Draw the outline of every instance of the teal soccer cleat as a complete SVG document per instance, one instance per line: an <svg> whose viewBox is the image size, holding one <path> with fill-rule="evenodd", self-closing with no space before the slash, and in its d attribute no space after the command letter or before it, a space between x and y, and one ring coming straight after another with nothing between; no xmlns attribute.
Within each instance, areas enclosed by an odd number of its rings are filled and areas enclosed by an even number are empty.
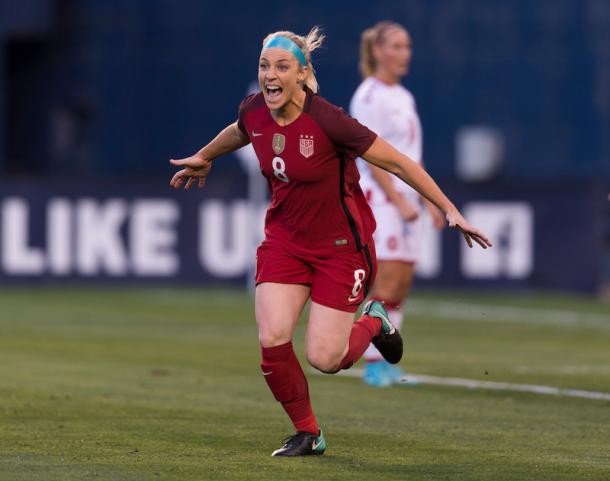
<svg viewBox="0 0 610 481"><path fill-rule="evenodd" d="M380 334L372 339L372 343L378 350L387 362L391 364L395 364L399 362L403 354L403 342L399 332L393 325L389 319L386 311L382 302L374 300L370 300L364 307L363 314L381 319L381 330Z"/></svg>
<svg viewBox="0 0 610 481"><path fill-rule="evenodd" d="M363 379L365 384L374 387L386 387L392 385L394 381L388 374L385 366L391 366L384 360L373 362L367 362L365 366Z"/></svg>
<svg viewBox="0 0 610 481"><path fill-rule="evenodd" d="M420 381L410 376L404 371L399 367L394 365L386 364L386 371L387 375L391 380L393 384L408 386L415 386L420 384Z"/></svg>
<svg viewBox="0 0 610 481"><path fill-rule="evenodd" d="M306 432L299 432L287 438L283 442L283 446L272 453L272 456L295 456L318 455L322 455L327 446L321 429L319 436Z"/></svg>

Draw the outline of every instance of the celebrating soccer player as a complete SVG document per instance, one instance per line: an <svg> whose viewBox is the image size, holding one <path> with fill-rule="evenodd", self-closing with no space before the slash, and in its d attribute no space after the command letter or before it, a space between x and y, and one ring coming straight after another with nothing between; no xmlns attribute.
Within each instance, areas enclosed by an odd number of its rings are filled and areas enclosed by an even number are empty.
<svg viewBox="0 0 610 481"><path fill-rule="evenodd" d="M390 321L382 302L370 301L365 307L362 316L354 323L354 314L367 294L375 276L374 218L360 187L355 159L359 157L397 176L442 210L450 226L459 228L470 246L473 240L485 248L492 245L485 235L470 225L421 167L319 95L310 54L322 44L323 37L315 27L304 37L285 31L271 33L264 40L259 60L258 79L262 92L246 97L240 105L238 119L192 157L170 162L181 168L169 182L175 188L204 185L214 159L251 142L271 189L271 200L265 223L265 239L257 250L255 310L262 356L261 371L276 400L280 402L293 423L296 433L273 452L274 456L322 455L327 446L312 409L307 381L292 346L292 340L297 322L307 300L311 299L306 338L307 361L321 372L334 373L352 366L362 355L371 341L388 362L396 364L402 357L402 338Z"/></svg>

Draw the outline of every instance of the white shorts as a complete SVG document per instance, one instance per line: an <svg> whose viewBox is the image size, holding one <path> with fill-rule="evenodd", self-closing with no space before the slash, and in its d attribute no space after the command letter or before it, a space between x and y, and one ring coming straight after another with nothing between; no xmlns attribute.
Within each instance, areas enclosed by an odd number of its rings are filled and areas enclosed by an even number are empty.
<svg viewBox="0 0 610 481"><path fill-rule="evenodd" d="M377 223L377 228L374 234L374 238L378 261L384 261L397 260L416 264L419 259L422 230L422 219L421 214L415 221L409 222L402 219L398 210L393 203L381 203L371 206Z"/></svg>

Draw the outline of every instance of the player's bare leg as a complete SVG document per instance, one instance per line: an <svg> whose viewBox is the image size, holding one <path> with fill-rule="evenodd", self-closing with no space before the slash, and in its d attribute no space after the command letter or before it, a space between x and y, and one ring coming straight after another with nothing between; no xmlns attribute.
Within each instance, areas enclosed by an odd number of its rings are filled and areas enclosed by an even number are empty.
<svg viewBox="0 0 610 481"><path fill-rule="evenodd" d="M299 317L310 294L309 286L295 284L261 283L256 287L255 307L256 319L258 324L262 358L261 367L263 375L276 400L280 402L293 423L297 434L286 439L281 448L273 452L273 456L292 456L316 454L322 454L326 446L323 436L319 428L311 407L307 381L292 346L292 339Z"/></svg>
<svg viewBox="0 0 610 481"><path fill-rule="evenodd" d="M377 260L377 274L373 288L372 296L376 298L392 300L404 300L410 293L415 272L415 265L409 262L389 260L390 261Z"/></svg>
<svg viewBox="0 0 610 481"><path fill-rule="evenodd" d="M354 314L324 306L312 301L306 334L306 353L308 362L315 368L323 372L331 373L336 372L341 368L341 363L348 351L350 336L354 322Z"/></svg>
<svg viewBox="0 0 610 481"><path fill-rule="evenodd" d="M402 354L402 341L398 332L393 326L389 320L382 304L371 300L365 307L363 314L357 321L353 323L353 314L328 307L312 301L307 331L306 344L307 357L310 364L321 372L332 373L351 367L362 355L372 340L378 347L386 359L393 363L398 362Z"/></svg>
<svg viewBox="0 0 610 481"><path fill-rule="evenodd" d="M255 314L259 332L259 341L262 347L273 347L291 341L299 318L310 295L310 288L304 285L296 284L285 284L267 282L257 285L255 295Z"/></svg>
<svg viewBox="0 0 610 481"><path fill-rule="evenodd" d="M378 269L376 279L371 297L383 301L391 321L397 329L401 329L403 317L403 302L409 296L415 273L415 263L391 260L389 261L378 261ZM377 387L389 386L394 383L416 384L411 381L407 381L407 376L399 367L389 365L383 358L377 349L371 344L364 355L366 362L364 380L367 384Z"/></svg>

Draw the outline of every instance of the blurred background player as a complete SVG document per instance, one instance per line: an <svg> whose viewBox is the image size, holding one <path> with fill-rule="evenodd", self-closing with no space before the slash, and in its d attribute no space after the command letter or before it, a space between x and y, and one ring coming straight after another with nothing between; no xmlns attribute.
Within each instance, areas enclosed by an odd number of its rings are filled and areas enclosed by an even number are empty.
<svg viewBox="0 0 610 481"><path fill-rule="evenodd" d="M408 31L398 23L386 21L376 24L362 33L360 51L360 69L363 79L353 96L350 106L352 116L375 132L399 151L422 165L422 129L413 96L400 82L408 73L412 55L412 43ZM423 201L431 215L434 227L438 229L444 228L445 220L440 210L420 196L413 188L383 170L360 159L358 164L361 175L361 186L376 218L377 226L374 236L377 251L378 271L371 298L383 301L392 322L400 329L403 318L403 304L410 292L420 251L422 220L421 206ZM366 361L364 380L369 385L380 387L399 382L414 384L416 381L409 381L401 369L386 362L372 344L363 355Z"/></svg>
<svg viewBox="0 0 610 481"><path fill-rule="evenodd" d="M276 400L281 403L297 432L285 440L274 456L321 455L327 446L311 406L308 384L292 345L296 325L307 301L311 299L305 345L308 362L321 372L334 373L352 366L361 356L372 341L388 362L398 363L402 355L402 341L399 333L392 325L382 304L374 300L367 303L362 316L354 323L354 314L365 297L375 275L375 252L372 237L376 222L358 183L359 176L355 160L360 157L394 173L417 188L443 210L450 225L460 229L471 247L473 240L485 248L491 245L485 235L469 225L456 208L419 166L344 112L316 94L318 87L311 62L311 52L322 44L323 37L315 27L305 38L290 32L276 32L265 38L260 56L258 77L261 92L246 97L240 106L238 121L228 126L191 158L170 161L181 168L170 181L173 187L204 186L213 159L236 150L251 142L271 189L271 201L265 221L265 239L257 251L255 310L259 333L262 373Z"/></svg>

